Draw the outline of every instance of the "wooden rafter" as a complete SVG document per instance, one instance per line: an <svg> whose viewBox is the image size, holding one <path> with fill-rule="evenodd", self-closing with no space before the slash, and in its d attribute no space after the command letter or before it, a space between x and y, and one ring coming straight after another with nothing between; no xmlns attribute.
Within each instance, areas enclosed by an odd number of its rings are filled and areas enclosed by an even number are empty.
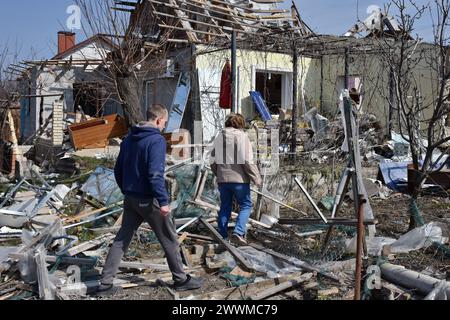
<svg viewBox="0 0 450 320"><path fill-rule="evenodd" d="M183 27L184 28L186 29L186 33L189 39L190 40L194 42L199 41L196 34L193 32L194 30L191 25L189 21L185 20L188 19L187 15L181 10L180 10L176 0L169 0L169 3L178 9L174 9L174 11L177 16L180 20Z"/></svg>

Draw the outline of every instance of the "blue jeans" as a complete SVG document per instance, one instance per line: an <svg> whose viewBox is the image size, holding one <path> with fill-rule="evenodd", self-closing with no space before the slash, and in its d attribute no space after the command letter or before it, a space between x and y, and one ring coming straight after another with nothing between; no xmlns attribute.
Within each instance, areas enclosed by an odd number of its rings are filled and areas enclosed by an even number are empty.
<svg viewBox="0 0 450 320"><path fill-rule="evenodd" d="M250 184L240 183L220 183L219 188L221 199L221 207L219 212L218 227L220 233L224 239L228 239L228 223L230 219L232 210L233 196L234 196L238 203L240 208L240 212L238 216L234 233L241 236L246 236L247 228L246 226L252 210L252 202L250 190Z"/></svg>

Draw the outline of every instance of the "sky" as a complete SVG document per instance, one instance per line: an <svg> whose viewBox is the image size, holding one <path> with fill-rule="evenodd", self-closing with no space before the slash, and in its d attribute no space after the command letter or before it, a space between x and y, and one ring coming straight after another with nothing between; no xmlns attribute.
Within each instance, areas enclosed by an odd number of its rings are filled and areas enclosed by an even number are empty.
<svg viewBox="0 0 450 320"><path fill-rule="evenodd" d="M70 15L66 13L68 7L74 4L74 0L16 0L14 1L1 1L0 8L0 49L5 46L9 47L11 52L20 52L20 59L28 59L32 58L39 59L51 58L57 52L57 31L67 30L66 22ZM358 17L363 21L368 15L366 11L370 5L377 5L381 7L390 2L386 0L295 0L297 6L303 19L316 33L342 35L356 23ZM428 13L426 17L417 27L417 32L427 40L431 40L431 21ZM86 38L82 30L74 30L77 34L77 42ZM429 0L416 0L416 3L425 4ZM286 5L290 7L290 1L286 0Z"/></svg>

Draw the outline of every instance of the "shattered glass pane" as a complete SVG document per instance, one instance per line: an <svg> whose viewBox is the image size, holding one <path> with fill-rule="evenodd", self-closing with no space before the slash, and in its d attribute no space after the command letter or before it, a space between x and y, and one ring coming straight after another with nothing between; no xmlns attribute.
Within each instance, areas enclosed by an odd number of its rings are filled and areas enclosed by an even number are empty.
<svg viewBox="0 0 450 320"><path fill-rule="evenodd" d="M107 205L115 203L123 200L123 195L120 190L116 182L113 170L102 167L98 167L95 171L89 178L87 182L82 186L81 190L91 196L98 201Z"/></svg>

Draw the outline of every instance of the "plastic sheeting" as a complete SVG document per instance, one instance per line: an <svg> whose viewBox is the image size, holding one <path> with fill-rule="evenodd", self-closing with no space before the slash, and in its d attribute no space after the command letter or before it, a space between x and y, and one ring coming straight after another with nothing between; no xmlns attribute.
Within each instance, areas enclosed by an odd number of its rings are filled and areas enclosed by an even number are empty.
<svg viewBox="0 0 450 320"><path fill-rule="evenodd" d="M115 203L122 201L124 197L119 187L116 182L113 170L102 167L98 167L83 186L82 186L81 190L85 192L92 197L108 206Z"/></svg>
<svg viewBox="0 0 450 320"><path fill-rule="evenodd" d="M256 271L266 273L268 278L277 278L283 275L291 274L297 272L301 271L301 269L283 261L280 261L270 255L255 249L251 247L242 247L237 249L242 254L244 258L248 260L252 266ZM226 251L223 253L215 256L215 260L221 261L225 261L230 268L235 268L237 265L236 261L228 251ZM298 259L292 258L294 260Z"/></svg>
<svg viewBox="0 0 450 320"><path fill-rule="evenodd" d="M374 256L380 256L385 245L390 246L390 252L394 254L408 253L417 250L431 246L435 242L441 243L445 240L442 236L442 230L434 221L428 224L418 228L414 229L400 237L398 240L392 238L382 237L366 238L366 241L369 255ZM349 253L356 253L356 236L350 240L347 241L347 246L346 251Z"/></svg>
<svg viewBox="0 0 450 320"><path fill-rule="evenodd" d="M429 247L435 242L443 243L442 230L434 221L428 224L418 228L414 229L402 236L390 246L392 253L407 253L411 251Z"/></svg>
<svg viewBox="0 0 450 320"><path fill-rule="evenodd" d="M8 260L9 258L9 254L17 252L18 248L16 247L0 247L0 263L1 263Z"/></svg>

